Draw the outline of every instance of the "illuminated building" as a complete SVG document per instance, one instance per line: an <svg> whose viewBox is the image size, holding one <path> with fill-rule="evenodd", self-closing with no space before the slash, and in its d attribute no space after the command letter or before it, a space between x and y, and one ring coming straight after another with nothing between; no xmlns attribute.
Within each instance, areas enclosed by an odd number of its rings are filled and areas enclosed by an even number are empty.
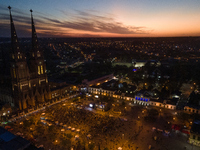
<svg viewBox="0 0 200 150"><path fill-rule="evenodd" d="M38 45L38 41L32 15L32 10L31 10L32 32L32 45L30 62L28 65L25 53L20 49L18 39L15 28L11 13L11 7L9 6L10 15L11 31L11 49L9 53L9 59L10 69L9 74L3 76L3 78L2 82L4 82L1 86L0 100L11 104L11 106L14 106L20 109L20 110L28 108L30 106L34 106L44 102L46 100L50 99L50 90L48 84L47 76L46 71L46 66L42 52L39 48Z"/></svg>
<svg viewBox="0 0 200 150"><path fill-rule="evenodd" d="M124 93L119 94L118 95L117 90L107 90L99 87L95 87L92 86L88 87L88 93L100 95L112 97L117 99L121 99L122 100L132 102L129 104L137 104L147 106L152 105L150 106L155 106L164 108L171 109L175 110L176 108L176 102L170 101L172 100L167 100L161 101L156 99L152 99L149 97L145 97L142 95L133 97L127 96L126 97Z"/></svg>

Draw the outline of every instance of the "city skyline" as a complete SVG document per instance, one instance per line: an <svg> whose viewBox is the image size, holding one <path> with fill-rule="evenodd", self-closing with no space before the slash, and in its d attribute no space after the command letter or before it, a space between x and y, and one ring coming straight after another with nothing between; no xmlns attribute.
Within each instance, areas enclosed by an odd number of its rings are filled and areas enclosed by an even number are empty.
<svg viewBox="0 0 200 150"><path fill-rule="evenodd" d="M96 0L94 1L85 0L81 1L78 0L74 1L62 1L56 2L51 0L27 2L23 0L17 1L10 0L8 1L1 2L0 7L0 37L10 37L10 30L8 6L12 6L12 13L18 37L30 37L31 31L30 22L31 24L30 14L29 10L32 9L38 35L38 37L163 37L186 36L200 36L200 21L198 18L200 15L198 8L200 1L196 0L188 1L184 0L180 1L179 0L173 1L157 1L159 0L149 1L145 0L139 1L131 1L127 0L123 1L119 0L101 1Z"/></svg>

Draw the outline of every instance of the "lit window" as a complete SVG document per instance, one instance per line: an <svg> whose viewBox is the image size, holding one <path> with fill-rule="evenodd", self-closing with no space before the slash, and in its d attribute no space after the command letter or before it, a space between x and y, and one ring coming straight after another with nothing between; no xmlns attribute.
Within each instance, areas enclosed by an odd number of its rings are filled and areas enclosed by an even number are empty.
<svg viewBox="0 0 200 150"><path fill-rule="evenodd" d="M38 66L38 73L40 76L40 66Z"/></svg>
<svg viewBox="0 0 200 150"><path fill-rule="evenodd" d="M12 54L12 58L14 59L14 54Z"/></svg>
<svg viewBox="0 0 200 150"><path fill-rule="evenodd" d="M39 51L38 53L37 51L37 57L40 57L41 56Z"/></svg>
<svg viewBox="0 0 200 150"><path fill-rule="evenodd" d="M13 73L15 79L16 77L16 73L14 68L13 67Z"/></svg>
<svg viewBox="0 0 200 150"><path fill-rule="evenodd" d="M34 53L32 53L33 58L34 57Z"/></svg>
<svg viewBox="0 0 200 150"><path fill-rule="evenodd" d="M43 66L41 64L41 74L43 74Z"/></svg>

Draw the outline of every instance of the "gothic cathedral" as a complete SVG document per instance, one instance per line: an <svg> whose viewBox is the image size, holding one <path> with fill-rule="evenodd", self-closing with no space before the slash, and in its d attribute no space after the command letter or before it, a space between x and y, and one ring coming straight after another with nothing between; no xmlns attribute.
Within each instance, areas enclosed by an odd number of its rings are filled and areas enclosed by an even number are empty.
<svg viewBox="0 0 200 150"><path fill-rule="evenodd" d="M44 59L43 53L39 47L34 23L33 19L32 10L30 10L31 14L32 39L32 47L30 51L30 59L27 64L27 60L25 54L20 50L19 43L14 24L11 13L11 7L9 6L10 17L11 31L11 41L10 62L10 73L11 77L12 93L13 104L21 110L24 109L41 104L50 99L50 92L46 71L46 65Z"/></svg>

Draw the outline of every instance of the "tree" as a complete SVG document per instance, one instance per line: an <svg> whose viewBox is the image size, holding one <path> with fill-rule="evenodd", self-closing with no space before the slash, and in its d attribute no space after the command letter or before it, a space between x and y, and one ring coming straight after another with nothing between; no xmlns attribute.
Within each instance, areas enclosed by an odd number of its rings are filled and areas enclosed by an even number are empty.
<svg viewBox="0 0 200 150"><path fill-rule="evenodd" d="M151 109L149 110L148 111L148 116L151 117L157 117L159 113L157 109Z"/></svg>
<svg viewBox="0 0 200 150"><path fill-rule="evenodd" d="M182 120L180 121L183 122L190 122L190 114L189 114L182 112L180 113L178 113L178 119Z"/></svg>
<svg viewBox="0 0 200 150"><path fill-rule="evenodd" d="M40 124L36 126L36 130L35 130L37 134L43 134L44 130L44 127Z"/></svg>
<svg viewBox="0 0 200 150"><path fill-rule="evenodd" d="M83 149L82 148L82 146L79 140L77 143L76 149L79 150Z"/></svg>
<svg viewBox="0 0 200 150"><path fill-rule="evenodd" d="M71 146L71 140L67 138L63 138L65 139L62 139L61 143L63 147L65 147L70 148Z"/></svg>
<svg viewBox="0 0 200 150"><path fill-rule="evenodd" d="M124 107L126 103L125 102L124 100L121 105Z"/></svg>
<svg viewBox="0 0 200 150"><path fill-rule="evenodd" d="M36 123L36 121L34 117L32 117L34 116L30 117L29 121L31 125Z"/></svg>
<svg viewBox="0 0 200 150"><path fill-rule="evenodd" d="M23 125L25 128L29 128L31 126L31 122L30 124L29 120L25 120L23 123Z"/></svg>
<svg viewBox="0 0 200 150"><path fill-rule="evenodd" d="M55 127L52 125L48 127L48 131L50 132L54 131Z"/></svg>
<svg viewBox="0 0 200 150"><path fill-rule="evenodd" d="M88 145L89 150L93 150L95 146L94 143L92 143Z"/></svg>
<svg viewBox="0 0 200 150"><path fill-rule="evenodd" d="M72 134L65 134L66 138L71 139L73 137Z"/></svg>

